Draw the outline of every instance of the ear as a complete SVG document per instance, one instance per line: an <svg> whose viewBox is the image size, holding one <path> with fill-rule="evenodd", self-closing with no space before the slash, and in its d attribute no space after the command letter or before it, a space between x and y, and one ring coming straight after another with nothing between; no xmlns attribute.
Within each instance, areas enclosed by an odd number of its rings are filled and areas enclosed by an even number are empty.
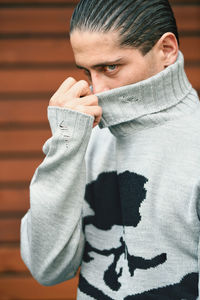
<svg viewBox="0 0 200 300"><path fill-rule="evenodd" d="M163 65L165 68L172 64L177 60L178 52L179 49L177 40L174 34L170 32L168 32L163 35L162 36L157 43L157 50L158 48L162 57L162 61Z"/></svg>

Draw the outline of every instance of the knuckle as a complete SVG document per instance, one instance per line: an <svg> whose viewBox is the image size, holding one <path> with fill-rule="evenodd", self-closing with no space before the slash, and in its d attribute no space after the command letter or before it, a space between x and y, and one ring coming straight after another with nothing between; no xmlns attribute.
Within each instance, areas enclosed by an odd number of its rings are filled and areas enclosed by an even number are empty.
<svg viewBox="0 0 200 300"><path fill-rule="evenodd" d="M89 97L88 95L88 101L90 101L92 105L98 106L98 97L94 95L90 95Z"/></svg>
<svg viewBox="0 0 200 300"><path fill-rule="evenodd" d="M64 105L64 101L63 97L55 94L56 95L54 95L50 98L49 105L52 106L62 106Z"/></svg>
<svg viewBox="0 0 200 300"><path fill-rule="evenodd" d="M88 88L89 86L88 82L84 80L80 80L79 83L83 88Z"/></svg>
<svg viewBox="0 0 200 300"><path fill-rule="evenodd" d="M72 77L68 77L66 80L66 82L72 83L76 83L76 80Z"/></svg>

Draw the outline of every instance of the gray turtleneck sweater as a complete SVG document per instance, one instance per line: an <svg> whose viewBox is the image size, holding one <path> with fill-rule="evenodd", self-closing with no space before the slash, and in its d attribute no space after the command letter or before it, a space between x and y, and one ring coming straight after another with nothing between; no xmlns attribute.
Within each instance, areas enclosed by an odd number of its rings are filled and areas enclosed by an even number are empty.
<svg viewBox="0 0 200 300"><path fill-rule="evenodd" d="M183 57L180 52L177 62L158 74L144 81L98 94L99 102L103 109L103 116L99 126L92 130L93 117L72 110L56 107L48 107L48 116L53 135L44 145L43 149L46 157L34 174L30 187L30 209L21 221L21 251L22 257L35 278L43 285L53 285L73 277L81 264L81 269L77 299L120 300L152 299L165 300L194 300L199 299L198 278L199 274L200 200L200 104L197 94L190 84L185 74Z"/></svg>

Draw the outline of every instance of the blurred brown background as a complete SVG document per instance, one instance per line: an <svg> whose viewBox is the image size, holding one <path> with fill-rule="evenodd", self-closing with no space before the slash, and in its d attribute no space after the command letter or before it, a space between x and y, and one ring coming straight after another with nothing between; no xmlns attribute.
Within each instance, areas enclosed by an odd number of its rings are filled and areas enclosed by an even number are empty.
<svg viewBox="0 0 200 300"><path fill-rule="evenodd" d="M0 300L56 300L65 299L71 300L76 298L77 278L62 284L52 287L44 287L38 284L32 277L21 260L19 250L19 238L20 220L27 210L29 206L28 186L34 171L43 158L42 145L50 135L46 114L46 110L49 99L64 79L70 75L78 79L82 78L82 74L74 68L72 52L69 43L68 34L69 22L74 6L79 1L71 0L0 0L0 7ZM200 1L171 0L177 20L180 35L181 49L185 56L187 75L200 94Z"/></svg>

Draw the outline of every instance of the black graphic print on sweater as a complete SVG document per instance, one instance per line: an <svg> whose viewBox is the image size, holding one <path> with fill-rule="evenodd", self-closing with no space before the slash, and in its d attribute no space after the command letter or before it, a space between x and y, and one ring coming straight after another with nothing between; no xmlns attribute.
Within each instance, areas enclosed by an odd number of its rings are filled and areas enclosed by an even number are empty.
<svg viewBox="0 0 200 300"><path fill-rule="evenodd" d="M155 289L150 290L143 293L134 295L130 295L124 298L124 300L196 300L198 296L198 273L189 273L178 283L161 288ZM81 275L80 276L79 283L79 287L80 291L89 296L97 300L114 300L114 299L106 295L99 289L89 284L87 280Z"/></svg>
<svg viewBox="0 0 200 300"><path fill-rule="evenodd" d="M84 219L84 227L90 224L92 224L99 229L106 231L111 229L113 225L137 227L142 218L139 209L146 196L146 191L144 187L145 184L148 180L143 176L127 171L119 175L115 172L105 173L100 174L97 180L87 185L86 189L85 198L95 214L91 216L86 216ZM130 276L133 276L136 269L146 270L150 268L156 267L165 262L167 258L165 252L151 259L130 255L126 244L122 236L120 239L120 246L117 248L112 248L108 250L100 250L91 246L88 241L86 242L83 260L88 263L94 259L89 255L92 252L106 256L114 255L113 261L104 274L104 280L106 285L113 291L118 291L121 286L119 279L122 274L122 267L117 273L117 264L120 259L121 255L126 253Z"/></svg>
<svg viewBox="0 0 200 300"><path fill-rule="evenodd" d="M87 185L86 189L85 198L89 205L93 210L96 214L93 216L89 216L84 218L84 226L91 224L98 228L102 230L109 230L113 225L130 226L136 227L139 223L141 219L139 209L146 196L146 191L144 187L145 184L148 180L143 176L136 174L132 172L127 171L119 175L115 172L103 173L98 176L97 180Z"/></svg>

